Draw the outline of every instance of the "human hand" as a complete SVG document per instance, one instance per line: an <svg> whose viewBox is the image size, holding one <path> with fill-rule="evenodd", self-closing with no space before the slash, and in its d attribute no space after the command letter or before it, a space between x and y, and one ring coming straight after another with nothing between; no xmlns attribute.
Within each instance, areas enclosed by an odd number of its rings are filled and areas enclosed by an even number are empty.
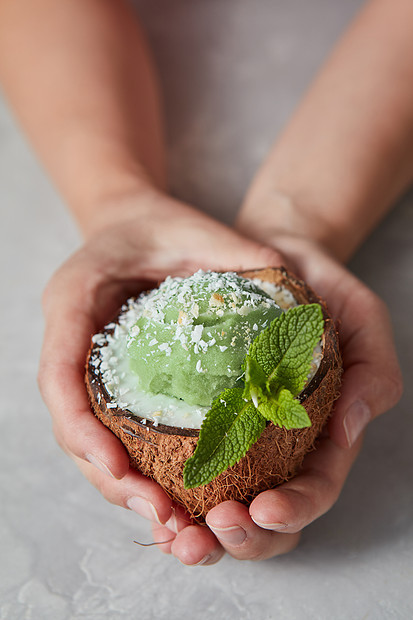
<svg viewBox="0 0 413 620"><path fill-rule="evenodd" d="M288 260L289 266L324 298L334 319L340 321L340 342L344 366L344 371L341 395L335 406L334 412L316 450L306 457L300 474L290 481L274 489L261 493L248 508L235 502L225 502L210 511L206 521L226 551L238 559L264 559L291 550L297 543L303 528L330 509L338 497L350 469L361 447L363 430L371 420L396 404L401 395L402 381L393 342L389 317L384 303L345 268L328 255L321 247L305 239L285 235L276 239L273 244Z"/></svg>
<svg viewBox="0 0 413 620"><path fill-rule="evenodd" d="M45 296L45 308L47 327L39 377L43 394L52 414L56 436L63 449L71 455L84 473L109 501L133 509L153 522L154 539L158 542L171 541L160 548L165 552L173 554L186 564L210 564L218 560L225 550L235 557L245 559L261 559L289 551L296 546L302 528L329 508L336 498L360 446L359 440L349 449L347 439L351 424L345 433L344 414L358 387L366 388L362 378L375 371L370 359L358 359L356 354L365 352L375 358L376 328L361 330L358 341L352 341L362 322L358 309L364 307L377 319L374 323L383 327L379 350L386 353L386 377L393 378L395 386L379 407L379 400L371 403L373 414L377 414L397 398L398 383L397 368L386 316L379 301L352 276L315 247L300 248L296 239L277 243L284 252L283 260L277 253L247 241L225 227L181 204L158 196L152 196L140 202L141 213L146 210L144 221L135 217L136 205L131 200L116 213L117 225L111 225L112 212L103 214L90 241L63 266L52 279ZM210 512L206 520L211 529L190 523L183 510L173 504L157 484L129 468L127 455L119 441L91 415L83 384L84 361L91 334L104 324L128 295L152 285L169 274L177 275L191 272L198 268L235 269L285 262L330 301L330 310L350 327L342 332L346 371L343 393L329 427L329 437L323 438L318 450L307 457L302 473L287 484L258 496L249 509L235 502L225 502ZM351 291L355 304L349 303ZM385 391L385 383L378 381Z"/></svg>
<svg viewBox="0 0 413 620"><path fill-rule="evenodd" d="M208 217L153 190L148 190L136 196L131 196L103 205L87 228L88 238L84 246L69 259L53 276L45 292L44 305L46 328L39 373L39 383L43 397L51 413L55 435L62 449L74 459L83 473L109 501L134 510L165 529L165 540L177 537L175 542L164 547L167 552L171 551L186 564L196 564L208 556L207 562L215 562L224 552L211 530L190 523L183 510L176 506L157 484L129 467L128 455L119 440L95 418L91 411L84 384L84 367L91 336L110 320L126 298L155 285L169 275L188 275L199 268L223 270L260 267L280 263L279 256L275 251L248 240Z"/></svg>

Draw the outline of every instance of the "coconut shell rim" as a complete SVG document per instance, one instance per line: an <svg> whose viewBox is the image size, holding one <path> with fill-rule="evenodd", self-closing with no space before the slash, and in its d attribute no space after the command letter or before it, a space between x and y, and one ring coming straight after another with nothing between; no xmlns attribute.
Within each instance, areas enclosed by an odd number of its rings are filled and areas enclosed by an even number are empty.
<svg viewBox="0 0 413 620"><path fill-rule="evenodd" d="M298 397L301 403L305 406L305 402L317 389L331 368L336 364L336 360L340 357L338 337L335 325L329 313L325 302L304 281L287 271L285 267L269 267L261 269L247 270L237 272L239 276L252 279L269 272L279 273L281 280L277 285L283 285L293 293L299 304L306 304L317 303L321 306L325 323L322 339L323 353L319 368L314 376ZM161 435L176 435L184 437L199 437L200 429L185 428L161 424L140 416L128 410L117 406L109 409L100 407L103 398L105 405L113 399L106 389L102 379L91 362L93 356L102 345L92 342L88 352L86 363L86 383L89 394L104 415L121 419ZM115 327L103 328L100 333L108 334L112 333ZM120 310L111 322L116 324L119 317L124 311ZM123 430L130 435L135 436L132 429L126 429L122 426Z"/></svg>

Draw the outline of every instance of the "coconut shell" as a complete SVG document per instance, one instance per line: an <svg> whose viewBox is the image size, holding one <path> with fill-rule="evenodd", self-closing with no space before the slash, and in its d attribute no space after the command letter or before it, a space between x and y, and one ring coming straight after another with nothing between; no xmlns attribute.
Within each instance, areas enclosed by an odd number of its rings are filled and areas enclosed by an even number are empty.
<svg viewBox="0 0 413 620"><path fill-rule="evenodd" d="M95 414L123 443L129 455L131 465L160 484L169 496L184 507L196 521L203 522L208 510L226 500L236 500L248 505L261 492L279 485L297 474L307 453L314 448L315 443L332 410L334 402L339 397L342 369L337 332L324 302L303 282L290 275L282 268L269 268L261 270L246 271L239 274L245 277L261 279L289 289L299 304L319 303L323 310L325 327L322 339L323 355L318 371L299 397L313 424L309 428L286 430L269 422L259 439L239 462L206 485L192 489L185 489L183 483L183 471L185 463L194 452L199 434L198 430L161 425L155 426L150 420L143 424L142 419L126 410L107 407L111 400L100 377L99 370L90 362L100 345L92 342L87 359L85 380L92 408Z"/></svg>

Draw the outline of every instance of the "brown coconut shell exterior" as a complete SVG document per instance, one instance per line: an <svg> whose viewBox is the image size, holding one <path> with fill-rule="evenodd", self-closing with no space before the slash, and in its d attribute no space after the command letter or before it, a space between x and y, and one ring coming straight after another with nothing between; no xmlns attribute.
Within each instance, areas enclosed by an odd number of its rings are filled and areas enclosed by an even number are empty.
<svg viewBox="0 0 413 620"><path fill-rule="evenodd" d="M319 303L323 310L325 325L323 337L323 356L317 373L299 397L313 423L310 428L287 430L268 423L262 435L239 462L206 485L192 489L185 489L183 483L183 471L186 460L194 453L199 434L198 430L173 427L162 425L155 426L149 421L143 423L141 418L125 410L106 407L112 401L100 377L99 372L91 363L91 359L97 352L98 344L92 342L86 365L86 386L94 413L123 443L128 453L132 466L159 483L170 497L183 506L193 519L201 523L210 509L225 500L236 500L248 505L261 492L276 486L297 474L305 456L313 447L332 410L334 402L339 397L342 369L342 365L336 329L324 302L302 281L297 279L282 268L265 268L267 269L240 272L243 277L261 279L289 289L299 303Z"/></svg>

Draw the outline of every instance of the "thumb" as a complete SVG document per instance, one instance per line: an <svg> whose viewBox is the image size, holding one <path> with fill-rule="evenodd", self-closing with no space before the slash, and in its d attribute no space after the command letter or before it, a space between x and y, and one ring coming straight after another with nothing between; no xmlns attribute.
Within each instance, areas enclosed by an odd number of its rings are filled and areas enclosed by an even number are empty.
<svg viewBox="0 0 413 620"><path fill-rule="evenodd" d="M235 232L231 231L232 234L221 237L206 250L204 248L200 249L202 256L200 258L203 265L209 269L214 269L218 271L237 271L281 266L288 267L288 261L285 256L275 249L270 247L246 238Z"/></svg>

